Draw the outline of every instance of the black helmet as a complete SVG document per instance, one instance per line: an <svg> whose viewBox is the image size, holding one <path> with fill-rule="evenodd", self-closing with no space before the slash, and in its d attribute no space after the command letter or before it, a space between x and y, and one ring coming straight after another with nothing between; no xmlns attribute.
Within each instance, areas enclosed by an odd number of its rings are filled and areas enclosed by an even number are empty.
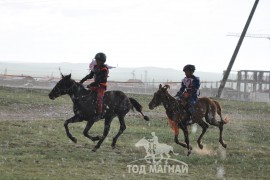
<svg viewBox="0 0 270 180"><path fill-rule="evenodd" d="M193 72L195 71L195 66L190 64L189 64L185 66L184 65L183 71L188 70L189 70Z"/></svg>
<svg viewBox="0 0 270 180"><path fill-rule="evenodd" d="M106 55L104 53L100 52L101 53L97 53L95 56L95 59L98 60L102 61L104 64L106 61Z"/></svg>

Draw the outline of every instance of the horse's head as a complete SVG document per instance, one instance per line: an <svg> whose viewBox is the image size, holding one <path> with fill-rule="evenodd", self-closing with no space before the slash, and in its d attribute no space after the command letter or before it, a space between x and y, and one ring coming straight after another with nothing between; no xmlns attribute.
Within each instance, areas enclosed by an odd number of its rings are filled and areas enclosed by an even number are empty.
<svg viewBox="0 0 270 180"><path fill-rule="evenodd" d="M149 143L148 142L144 136L143 138L138 141L135 145L137 147L145 146Z"/></svg>
<svg viewBox="0 0 270 180"><path fill-rule="evenodd" d="M65 76L61 74L62 78L55 86L49 94L49 98L53 100L58 97L62 95L69 94L72 92L72 88L75 83L75 81L71 79L71 74Z"/></svg>
<svg viewBox="0 0 270 180"><path fill-rule="evenodd" d="M155 92L153 97L150 103L149 104L149 109L151 109L151 110L160 105L161 105L162 101L163 102L165 95L166 97L168 93L167 89L171 87L169 85L165 85L162 87L161 83L159 86L159 90L156 92Z"/></svg>

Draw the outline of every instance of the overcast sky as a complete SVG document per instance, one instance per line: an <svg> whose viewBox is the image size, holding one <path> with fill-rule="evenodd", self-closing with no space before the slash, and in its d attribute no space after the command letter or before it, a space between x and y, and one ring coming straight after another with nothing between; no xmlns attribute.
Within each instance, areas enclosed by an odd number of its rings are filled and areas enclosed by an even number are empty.
<svg viewBox="0 0 270 180"><path fill-rule="evenodd" d="M109 65L121 67L136 67L151 66L180 69L187 63L195 64L198 71L221 72L226 69L239 38L226 35L230 32L241 33L246 22L255 0L0 0L0 62L60 62L89 63L96 53L101 51L107 54L107 61ZM270 70L270 40L266 38L245 38L232 70L250 69L263 70ZM256 11L249 28L248 33L265 34L270 35L270 0L260 0Z"/></svg>

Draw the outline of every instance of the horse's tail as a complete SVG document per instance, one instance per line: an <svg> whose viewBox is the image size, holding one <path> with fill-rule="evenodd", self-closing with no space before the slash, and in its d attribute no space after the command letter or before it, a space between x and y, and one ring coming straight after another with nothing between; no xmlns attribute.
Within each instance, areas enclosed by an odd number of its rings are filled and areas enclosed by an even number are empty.
<svg viewBox="0 0 270 180"><path fill-rule="evenodd" d="M141 104L138 104L140 103L133 98L129 98L130 101L132 105L132 110L133 108L133 107L139 112L140 112L142 116L143 116L146 121L149 121L149 117L144 115L142 111L142 107Z"/></svg>
<svg viewBox="0 0 270 180"><path fill-rule="evenodd" d="M212 100L216 106L217 108L217 113L220 117L222 122L224 123L222 124L227 124L229 122L229 118L226 116L223 120L222 115L222 110L220 105L218 101L214 100Z"/></svg>

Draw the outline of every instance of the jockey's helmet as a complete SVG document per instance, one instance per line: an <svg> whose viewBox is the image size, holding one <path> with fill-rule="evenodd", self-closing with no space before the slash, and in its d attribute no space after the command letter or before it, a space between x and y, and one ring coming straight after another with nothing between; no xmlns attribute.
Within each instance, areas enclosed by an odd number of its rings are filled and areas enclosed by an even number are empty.
<svg viewBox="0 0 270 180"><path fill-rule="evenodd" d="M98 53L95 55L95 59L98 61L99 60L103 63L107 62L106 61L106 55L104 53L100 52L101 53Z"/></svg>
<svg viewBox="0 0 270 180"><path fill-rule="evenodd" d="M193 72L195 71L195 66L190 64L189 64L185 66L184 65L183 71L189 70Z"/></svg>

